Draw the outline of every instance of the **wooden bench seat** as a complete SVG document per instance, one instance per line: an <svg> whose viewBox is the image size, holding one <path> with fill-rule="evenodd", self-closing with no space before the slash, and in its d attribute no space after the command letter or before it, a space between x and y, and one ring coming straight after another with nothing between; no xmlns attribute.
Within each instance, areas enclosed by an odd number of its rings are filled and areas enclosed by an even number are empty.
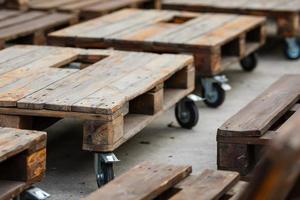
<svg viewBox="0 0 300 200"><path fill-rule="evenodd" d="M235 170L245 175L251 172L256 163L259 159L264 146L268 145L273 138L286 126L290 126L294 118L300 115L300 75L285 75L245 107L226 122L219 128L217 136L218 146L218 165L219 169L230 170Z"/></svg>
<svg viewBox="0 0 300 200"><path fill-rule="evenodd" d="M23 130L7 128L0 128L0 200L9 200L17 196L33 184L37 182L41 181L44 175L46 166L46 133L40 132Z"/></svg>

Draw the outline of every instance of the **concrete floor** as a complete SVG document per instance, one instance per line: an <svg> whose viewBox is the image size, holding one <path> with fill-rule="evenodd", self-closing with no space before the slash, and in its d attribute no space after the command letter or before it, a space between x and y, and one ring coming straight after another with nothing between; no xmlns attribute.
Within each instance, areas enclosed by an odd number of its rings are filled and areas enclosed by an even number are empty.
<svg viewBox="0 0 300 200"><path fill-rule="evenodd" d="M237 64L225 73L234 89L227 94L227 99L224 105L218 109L210 109L199 103L200 117L199 125L190 131L184 130L178 127L174 115L174 111L170 110L128 142L122 146L115 152L121 162L116 165L115 169L116 175L119 175L137 164L144 161L151 161L161 163L170 163L180 165L192 165L195 174L206 168L216 169L216 129L227 119L235 113L284 74L291 73L293 74L300 73L300 61L287 61L282 55L279 42L273 39L266 48L259 53L259 66L257 70L252 73L244 73ZM38 186L51 194L50 200L77 200L87 195L97 189L93 167L93 154L81 151L81 144L82 138L81 127L81 123L77 121L66 120L59 123L47 130L49 134L47 169L48 167L46 178ZM174 123L175 127L168 127L169 123Z"/></svg>

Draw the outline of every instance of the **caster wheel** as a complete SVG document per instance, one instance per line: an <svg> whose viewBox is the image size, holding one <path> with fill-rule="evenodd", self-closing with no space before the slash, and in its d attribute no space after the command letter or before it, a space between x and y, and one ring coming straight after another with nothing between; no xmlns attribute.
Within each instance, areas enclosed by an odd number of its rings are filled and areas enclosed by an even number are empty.
<svg viewBox="0 0 300 200"><path fill-rule="evenodd" d="M113 163L103 163L102 161L101 166L101 172L97 173L97 184L99 188L103 186L115 178L114 177Z"/></svg>
<svg viewBox="0 0 300 200"><path fill-rule="evenodd" d="M300 47L299 42L295 39L286 39L285 43L284 52L285 55L287 59L292 60L296 60L300 58Z"/></svg>
<svg viewBox="0 0 300 200"><path fill-rule="evenodd" d="M241 60L240 63L243 70L246 71L250 72L254 70L257 66L258 60L257 62L257 57L255 53L253 53L246 57Z"/></svg>
<svg viewBox="0 0 300 200"><path fill-rule="evenodd" d="M191 129L195 126L197 125L199 118L199 112L197 107L195 103L191 100L186 100L186 99L176 104L175 113L176 118L181 127L185 128L186 129Z"/></svg>
<svg viewBox="0 0 300 200"><path fill-rule="evenodd" d="M220 85L216 83L215 82L212 86L212 87L211 91L207 92L208 91L204 91L205 98L204 102L207 106L212 108L216 108L220 106L224 103L226 95L226 93Z"/></svg>

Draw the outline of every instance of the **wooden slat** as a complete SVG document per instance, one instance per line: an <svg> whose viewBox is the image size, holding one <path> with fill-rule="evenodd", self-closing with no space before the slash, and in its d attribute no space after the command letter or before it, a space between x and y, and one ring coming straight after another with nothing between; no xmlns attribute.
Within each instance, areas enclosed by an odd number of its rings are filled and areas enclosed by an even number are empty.
<svg viewBox="0 0 300 200"><path fill-rule="evenodd" d="M148 163L144 163L137 166L114 180L99 190L95 192L84 200L95 200L100 198L107 199L139 200L148 200L153 199L186 177L191 173L191 167L186 166L180 167L169 165L157 165Z"/></svg>
<svg viewBox="0 0 300 200"><path fill-rule="evenodd" d="M253 10L257 11L257 10L273 12L294 12L300 10L299 1L295 0L289 1L291 0L226 0L222 1L214 0L187 0L183 1L179 0L162 0L163 7L168 7L179 8L181 7L187 9L200 10L204 10L205 8L213 10L214 8L219 9L243 10Z"/></svg>
<svg viewBox="0 0 300 200"><path fill-rule="evenodd" d="M44 142L44 146L45 145L46 135L46 133L39 132L33 131L28 131L6 128L0 128L0 162L2 162L7 159L25 150L30 148L36 144L41 143L39 142Z"/></svg>
<svg viewBox="0 0 300 200"><path fill-rule="evenodd" d="M200 200L217 199L221 198L225 194L239 181L239 174L235 172L229 172L210 170L206 170L195 177L193 177L191 181L187 181L179 185L180 191L172 197L171 196L170 200L191 200L196 199Z"/></svg>
<svg viewBox="0 0 300 200"><path fill-rule="evenodd" d="M264 92L258 97L235 115L225 123L222 126L218 131L218 135L223 136L262 136L273 124L275 122L289 110L290 110L295 103L299 101L300 87L300 77L297 75L285 75L278 81L272 85L269 89Z"/></svg>

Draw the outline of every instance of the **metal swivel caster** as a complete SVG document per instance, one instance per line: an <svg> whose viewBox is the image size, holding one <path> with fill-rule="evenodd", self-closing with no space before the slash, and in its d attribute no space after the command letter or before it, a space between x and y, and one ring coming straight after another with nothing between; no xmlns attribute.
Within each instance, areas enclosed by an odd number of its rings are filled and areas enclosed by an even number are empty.
<svg viewBox="0 0 300 200"><path fill-rule="evenodd" d="M95 156L95 167L97 184L99 188L103 186L109 182L114 179L114 175L113 164L120 161L118 159L113 153L96 153Z"/></svg>
<svg viewBox="0 0 300 200"><path fill-rule="evenodd" d="M299 43L296 38L286 38L285 41L284 53L287 59L291 60L295 60L299 59L300 55L300 47Z"/></svg>
<svg viewBox="0 0 300 200"><path fill-rule="evenodd" d="M240 63L243 70L249 72L253 71L257 66L257 64L258 62L256 53L253 53L249 55L241 60Z"/></svg>
<svg viewBox="0 0 300 200"><path fill-rule="evenodd" d="M225 77L227 76L216 76L212 78L202 78L202 82L204 94L204 102L207 106L212 108L216 108L220 106L224 103L226 96L226 91L227 91L231 90L231 86L227 83L228 81L229 80Z"/></svg>
<svg viewBox="0 0 300 200"><path fill-rule="evenodd" d="M195 102L193 98L199 98L195 95L190 95L189 97L185 98L178 103L176 104L175 111L175 115L177 120L181 127L182 127L186 129L191 129L195 126L196 126L199 120L199 111Z"/></svg>

